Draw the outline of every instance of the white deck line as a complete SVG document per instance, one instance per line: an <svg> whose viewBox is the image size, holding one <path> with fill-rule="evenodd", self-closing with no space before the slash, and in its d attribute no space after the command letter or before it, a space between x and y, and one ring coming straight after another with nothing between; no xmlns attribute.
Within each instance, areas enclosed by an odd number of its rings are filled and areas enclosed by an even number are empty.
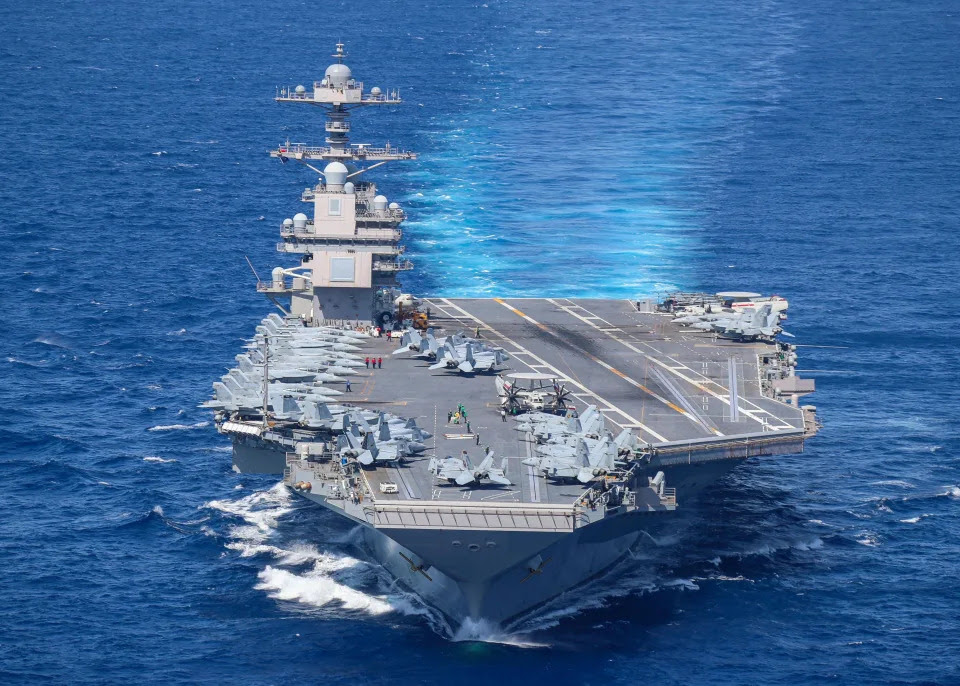
<svg viewBox="0 0 960 686"><path fill-rule="evenodd" d="M598 326L587 318L573 311L571 306L564 305L553 299L547 299L551 303L596 329L605 333L614 340L680 378L712 396L729 407L730 406L729 391L717 382L704 376L668 355L662 353L653 346L645 342L640 342L664 357L702 380L698 381L678 372L675 368L639 349L628 341L613 335L605 329ZM796 428L778 417L776 418L784 424L780 426L769 425L754 415L761 411L767 412L748 399L741 398L745 404L751 405L754 409L748 410L739 406L738 411L764 427L775 430ZM712 383L727 392L726 396L719 394L706 387L703 383ZM611 322L595 317L608 325L612 326ZM586 311L584 307L578 306Z"/></svg>
<svg viewBox="0 0 960 686"><path fill-rule="evenodd" d="M446 298L441 298L442 302L448 307L459 311L466 317L490 330L502 339L531 357L552 371L557 378L572 386L576 387L628 420L631 425L637 425L645 432L660 442L667 442L668 439L644 425L637 419L605 399L582 384L572 379L555 367L506 336L501 332L457 305ZM438 305L439 309L449 316L455 318ZM623 428L621 423L611 419L612 422ZM534 368L531 364L524 362L529 367ZM429 302L436 303L436 299Z"/></svg>

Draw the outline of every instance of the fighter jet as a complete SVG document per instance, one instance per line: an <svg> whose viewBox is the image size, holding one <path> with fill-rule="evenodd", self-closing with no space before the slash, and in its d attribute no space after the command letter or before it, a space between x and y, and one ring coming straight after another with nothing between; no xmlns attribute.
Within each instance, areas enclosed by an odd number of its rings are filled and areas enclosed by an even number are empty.
<svg viewBox="0 0 960 686"><path fill-rule="evenodd" d="M333 431L343 431L346 423L347 431L358 413L366 424L372 419L376 419L377 414L367 410L358 410L346 406L329 404L308 400L303 400L299 402L303 415L300 422L305 428L316 429L327 429ZM346 416L347 422L343 421Z"/></svg>
<svg viewBox="0 0 960 686"><path fill-rule="evenodd" d="M297 320L286 321L274 312L261 321L261 326L268 330L272 335L289 336L316 337L328 338L333 337L345 340L362 340L370 337L366 333L332 327L307 327Z"/></svg>
<svg viewBox="0 0 960 686"><path fill-rule="evenodd" d="M589 405L580 417L551 415L546 413L534 413L522 415L517 418L516 429L533 435L539 441L546 441L552 436L558 436L577 435L598 437L604 430L604 419L602 413L598 412L596 405Z"/></svg>
<svg viewBox="0 0 960 686"><path fill-rule="evenodd" d="M460 346L447 339L444 344L437 353L437 362L428 368L432 370L443 369L456 370L463 373L486 372L493 371L510 357L500 348L488 348L481 343L468 342Z"/></svg>
<svg viewBox="0 0 960 686"><path fill-rule="evenodd" d="M676 318L675 322L693 329L716 333L727 338L738 340L756 340L762 338L772 339L779 333L786 333L777 325L783 315L776 309L772 303L768 302L761 306L747 311L728 311L712 314Z"/></svg>
<svg viewBox="0 0 960 686"><path fill-rule="evenodd" d="M441 459L431 458L428 467L429 471L439 480L463 486L484 481L489 481L496 484L509 486L513 483L505 477L507 463L505 457L501 462L500 468L494 468L494 454L491 450L475 470L469 463L469 458L448 457Z"/></svg>
<svg viewBox="0 0 960 686"><path fill-rule="evenodd" d="M467 337L460 333L438 339L434 335L433 329L429 328L423 337L417 330L408 330L402 335L400 347L392 353L395 355L412 352L414 357L436 361L429 369L449 369L467 373L478 371L491 371L510 358L502 348L490 346L479 339Z"/></svg>
<svg viewBox="0 0 960 686"><path fill-rule="evenodd" d="M270 380L299 381L308 382L312 381L331 382L342 381L341 377L328 371L321 371L318 367L306 368L287 366L282 360L269 365ZM249 376L257 375L262 378L264 363L254 363L249 354L241 354L236 356L239 369ZM325 365L323 369L329 369Z"/></svg>
<svg viewBox="0 0 960 686"><path fill-rule="evenodd" d="M369 466L379 462L391 462L402 461L403 458L418 455L426 450L426 445L404 438L390 438L386 440L377 441L373 433L367 433L360 441L353 431L342 433L338 440L338 447L342 455L353 455L363 466Z"/></svg>
<svg viewBox="0 0 960 686"><path fill-rule="evenodd" d="M431 327L423 337L416 329L407 330L401 338L401 345L391 354L396 355L409 352L417 353L413 357L431 360L436 359L441 344L435 337Z"/></svg>
<svg viewBox="0 0 960 686"><path fill-rule="evenodd" d="M376 431L380 440L389 440L392 438L406 438L416 442L419 442L432 437L432 434L421 428L417 424L414 418L405 419L381 412L377 418Z"/></svg>
<svg viewBox="0 0 960 686"><path fill-rule="evenodd" d="M535 467L537 471L547 477L561 481L574 480L584 484L599 476L607 474L615 469L615 462L618 452L617 442L608 433L604 438L590 447L585 439L578 437L573 455L541 455L523 460L523 464Z"/></svg>
<svg viewBox="0 0 960 686"><path fill-rule="evenodd" d="M723 338L729 338L740 341L751 341L765 339L773 339L778 333L792 338L793 335L783 330L778 324L781 316L778 312L771 310L764 315L752 318L752 323L740 324L726 326L720 334Z"/></svg>

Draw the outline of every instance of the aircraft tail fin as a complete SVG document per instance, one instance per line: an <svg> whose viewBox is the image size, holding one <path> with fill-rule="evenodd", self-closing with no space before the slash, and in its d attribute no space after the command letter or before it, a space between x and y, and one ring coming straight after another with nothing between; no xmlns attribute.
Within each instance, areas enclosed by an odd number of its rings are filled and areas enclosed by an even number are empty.
<svg viewBox="0 0 960 686"><path fill-rule="evenodd" d="M232 401L234 397L230 390L221 382L214 382L213 385L216 399L224 403Z"/></svg>

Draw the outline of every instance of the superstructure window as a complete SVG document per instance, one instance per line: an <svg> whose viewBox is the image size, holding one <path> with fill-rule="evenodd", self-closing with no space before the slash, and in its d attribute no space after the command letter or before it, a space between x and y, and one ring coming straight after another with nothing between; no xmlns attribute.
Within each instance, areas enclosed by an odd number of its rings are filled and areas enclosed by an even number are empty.
<svg viewBox="0 0 960 686"><path fill-rule="evenodd" d="M355 257L330 257L330 278L331 282L353 282L354 280Z"/></svg>
<svg viewBox="0 0 960 686"><path fill-rule="evenodd" d="M328 206L328 216L341 216L341 198L330 198Z"/></svg>

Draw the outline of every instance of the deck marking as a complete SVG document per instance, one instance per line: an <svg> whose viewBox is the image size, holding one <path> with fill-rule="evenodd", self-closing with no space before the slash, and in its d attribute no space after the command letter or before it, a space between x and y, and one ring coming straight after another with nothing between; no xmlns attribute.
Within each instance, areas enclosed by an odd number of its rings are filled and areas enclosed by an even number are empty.
<svg viewBox="0 0 960 686"><path fill-rule="evenodd" d="M702 428L709 430L698 418L679 406L655 392L603 360L585 350L568 342L568 344L575 348L583 355L634 386L660 401L676 412L686 417ZM495 297L494 300L524 319L533 323L552 336L559 337L557 334L544 325L536 321L510 305L503 300ZM563 309L569 309L548 298L547 301ZM575 317L583 319L580 315L570 312ZM712 431L718 435L722 435L717 430Z"/></svg>
<svg viewBox="0 0 960 686"><path fill-rule="evenodd" d="M396 467L391 468L397 473L398 480L403 486L406 492L408 497L412 500L420 500L419 496L416 492L412 490L409 484L400 469Z"/></svg>
<svg viewBox="0 0 960 686"><path fill-rule="evenodd" d="M737 361L736 357L731 357L728 362L728 370L730 405L729 403L730 413L730 422L739 422L739 399L737 377Z"/></svg>
<svg viewBox="0 0 960 686"><path fill-rule="evenodd" d="M606 405L633 424L638 420L612 403L562 372L558 369L511 339L495 328L446 298L441 298L442 302L450 308L458 310L466 317L473 321L483 325L497 335L501 340L505 341L521 350L553 371L557 378L580 389L601 403ZM661 443L669 440L641 423L641 429ZM430 300L434 305L452 319L459 319L450 314L441 306L437 304L436 300ZM501 300L495 299L512 311L515 309L507 305ZM619 426L623 426L618 422L610 419ZM529 367L529 363L524 362Z"/></svg>
<svg viewBox="0 0 960 686"><path fill-rule="evenodd" d="M652 362L663 368L706 393L711 395L726 405L730 405L729 397L725 394L721 395L703 385L705 383L711 383L718 386L726 392L722 385L711 379L704 379L702 383L679 372L672 368L668 364L645 352L625 340L613 335L608 332L604 332L611 338ZM783 426L775 426L767 424L755 415L762 408L746 398L741 398L756 409L750 410L743 408L738 408L746 416L771 430L792 429L797 429L782 417L777 417ZM575 312L570 311L572 308L563 305L552 300L548 300L575 317L597 329L603 331L600 327ZM659 354L663 354L665 358L680 365L693 374L699 374L672 357L664 354L648 343L643 341L642 345L651 348ZM611 324L601 319L604 323Z"/></svg>

